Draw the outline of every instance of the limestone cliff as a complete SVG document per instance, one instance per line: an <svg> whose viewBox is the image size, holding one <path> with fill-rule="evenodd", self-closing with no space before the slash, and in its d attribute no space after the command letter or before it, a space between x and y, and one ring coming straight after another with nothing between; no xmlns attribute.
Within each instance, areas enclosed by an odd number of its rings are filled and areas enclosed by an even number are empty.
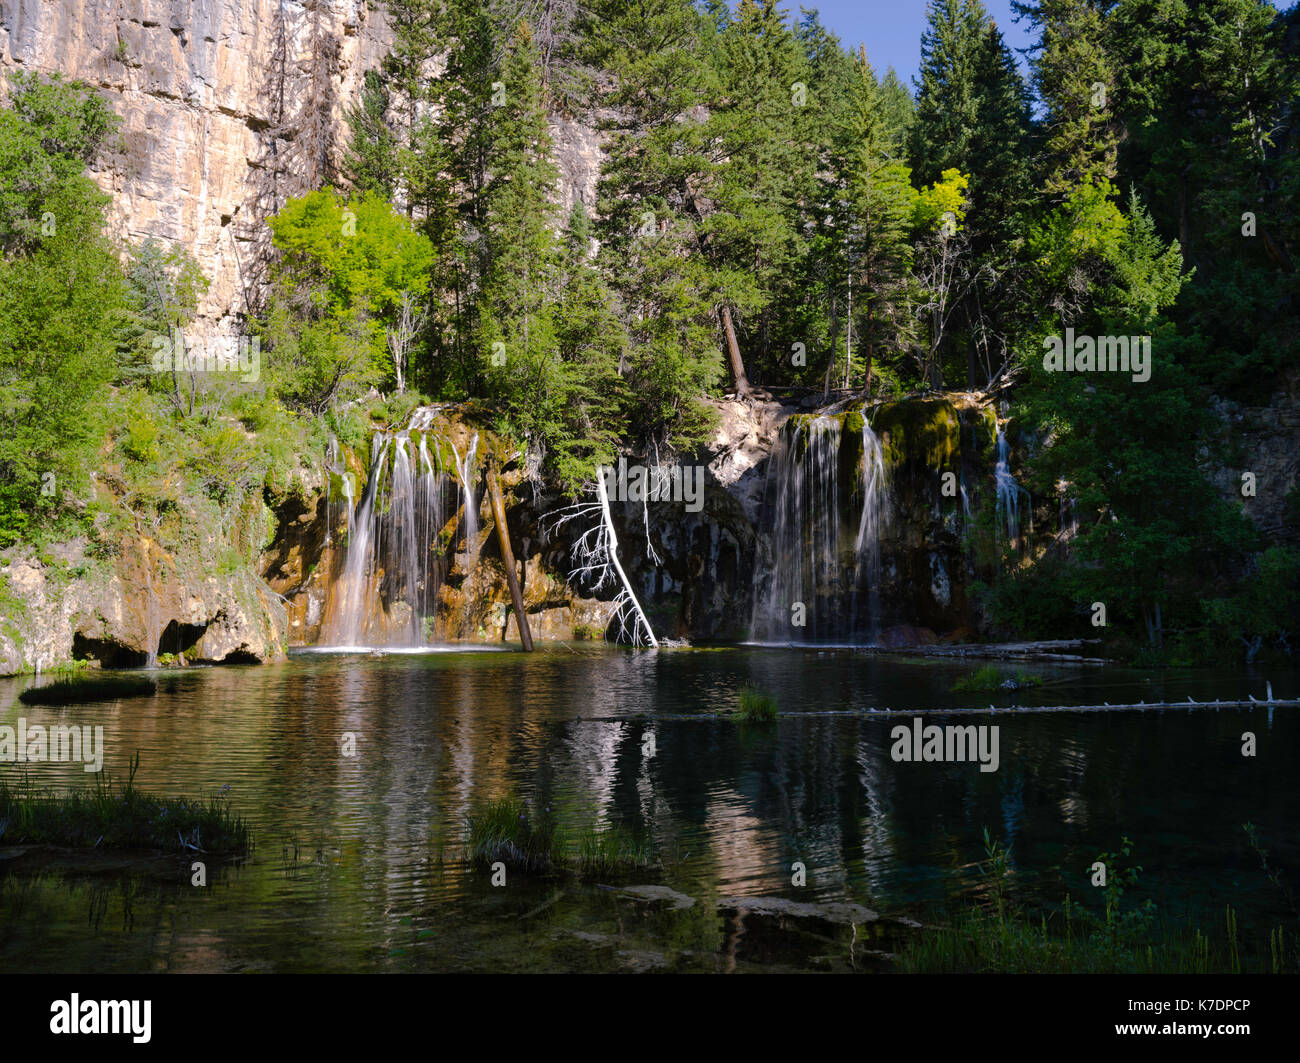
<svg viewBox="0 0 1300 1063"><path fill-rule="evenodd" d="M78 78L98 88L122 119L121 140L92 175L112 196L115 235L135 243L149 236L189 250L211 281L195 331L231 336L240 328L237 318L258 301L268 236L264 220L290 197L318 184L322 169L337 168L349 135L343 111L355 102L365 71L379 67L391 43L383 5L370 0L0 0L0 76L19 69ZM593 124L557 115L550 124L561 181L557 196L565 212L578 197L592 205L600 159L600 137Z"/></svg>
<svg viewBox="0 0 1300 1063"><path fill-rule="evenodd" d="M343 101L351 100L364 71L379 64L388 46L383 14L362 0L1 0L0 5L0 72L27 70L78 78L100 89L122 120L121 141L92 176L112 194L115 235L134 242L149 236L190 249L212 283L201 311L201 328L228 333L255 294L255 261L265 238L264 216L288 195L301 190L305 168L299 122L311 100L313 54L330 70L328 137L335 151L341 147Z"/></svg>

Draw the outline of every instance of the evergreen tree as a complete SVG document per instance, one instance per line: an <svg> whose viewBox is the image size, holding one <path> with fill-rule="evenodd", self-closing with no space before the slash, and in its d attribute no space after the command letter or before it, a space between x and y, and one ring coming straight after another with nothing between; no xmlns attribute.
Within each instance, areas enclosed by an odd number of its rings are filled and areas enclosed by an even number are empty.
<svg viewBox="0 0 1300 1063"><path fill-rule="evenodd" d="M882 105L889 137L897 149L907 144L915 120L916 106L911 93L891 65L880 83Z"/></svg>
<svg viewBox="0 0 1300 1063"><path fill-rule="evenodd" d="M543 420L557 401L557 351L554 312L559 295L559 244L554 196L558 180L547 129L538 52L528 24L520 22L507 45L495 99L482 122L483 132L475 141L484 148L481 192L473 208L481 235L476 293L477 320L474 340L488 392L497 398L519 435L542 437Z"/></svg>
<svg viewBox="0 0 1300 1063"><path fill-rule="evenodd" d="M629 339L621 368L634 396L628 429L633 438L684 447L703 440L711 418L698 399L717 382L722 368L719 341L719 307L724 298L701 254L699 189L713 166L701 108L715 94L715 74L702 40L704 21L688 0L649 0L634 11L619 0L598 0L579 13L586 61L614 75L602 101L620 115L612 124L598 189L598 231L601 241L600 264L619 296Z"/></svg>
<svg viewBox="0 0 1300 1063"><path fill-rule="evenodd" d="M863 389L870 391L873 362L879 351L903 352L911 341L912 324L909 304L912 296L910 235L916 198L907 166L894 157L891 133L887 123L882 93L863 48L857 57L852 130L856 149L850 160L847 185L850 224L845 232L851 275L856 279L853 308L862 355ZM847 385L853 382L850 354L846 351L844 378Z"/></svg>
<svg viewBox="0 0 1300 1063"><path fill-rule="evenodd" d="M1013 0L1013 10L1041 31L1033 66L1035 86L1045 107L1046 194L1059 203L1080 185L1104 183L1115 178L1120 131L1114 110L1117 82L1113 62L1107 50L1107 28L1102 15L1102 0Z"/></svg>
<svg viewBox="0 0 1300 1063"><path fill-rule="evenodd" d="M379 71L366 71L358 104L347 110L345 115L351 134L343 169L356 192L372 191L391 199L397 190L398 179L397 138L388 124L387 115L390 104L390 93Z"/></svg>
<svg viewBox="0 0 1300 1063"><path fill-rule="evenodd" d="M920 77L916 89L915 116L911 129L910 157L919 183L932 183L945 169L966 169L979 122L979 101L976 94L976 67L984 11L977 0L930 0L927 12L927 25L922 37Z"/></svg>
<svg viewBox="0 0 1300 1063"><path fill-rule="evenodd" d="M705 174L703 194L692 199L702 250L712 268L723 297L720 308L726 341L735 372L746 360L762 374L776 369L784 381L789 347L773 334L778 326L773 306L801 252L798 204L807 202L814 190L813 120L804 120L817 105L818 85L809 86L809 72L798 44L773 0L742 0L719 40L720 99L713 109L706 134L722 161Z"/></svg>

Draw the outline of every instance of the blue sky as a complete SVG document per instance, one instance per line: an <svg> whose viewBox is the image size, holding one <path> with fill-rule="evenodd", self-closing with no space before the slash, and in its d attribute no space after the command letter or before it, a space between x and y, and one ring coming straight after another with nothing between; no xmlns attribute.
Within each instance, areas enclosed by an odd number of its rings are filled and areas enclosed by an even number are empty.
<svg viewBox="0 0 1300 1063"><path fill-rule="evenodd" d="M879 76L891 65L909 86L919 67L920 39L925 26L927 0L787 0L780 7L795 15L801 6L819 10L823 24L838 36L845 47L853 50L865 43L869 60ZM1012 21L1011 0L984 0L985 6L1013 49L1026 47L1033 41L1026 31L1027 23L1016 24Z"/></svg>
<svg viewBox="0 0 1300 1063"><path fill-rule="evenodd" d="M818 9L825 25L840 38L845 48L856 49L858 44L865 44L869 59L879 76L891 65L909 86L918 71L920 40L925 24L926 0L785 0L780 7L793 15L801 6ZM1012 49L1026 48L1032 43L1027 22L1016 24L1011 18L1011 0L984 0L984 4ZM1272 0L1279 9L1289 7L1291 0ZM1020 55L1023 70L1025 57Z"/></svg>

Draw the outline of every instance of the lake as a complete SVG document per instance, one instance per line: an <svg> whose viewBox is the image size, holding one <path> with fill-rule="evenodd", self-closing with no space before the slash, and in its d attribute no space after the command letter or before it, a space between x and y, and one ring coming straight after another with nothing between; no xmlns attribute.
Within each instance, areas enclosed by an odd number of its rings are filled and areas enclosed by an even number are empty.
<svg viewBox="0 0 1300 1063"><path fill-rule="evenodd" d="M0 850L0 969L11 971L290 971L813 970L860 966L843 933L795 932L778 920L749 925L718 909L721 898L773 897L818 904L852 900L893 919L927 920L945 901L979 901L984 829L1009 847L1016 893L1049 904L1070 895L1097 904L1087 873L1096 856L1130 837L1142 871L1133 900L1154 899L1165 919L1220 924L1226 904L1237 910L1246 941L1292 914L1245 839L1242 823L1254 822L1273 862L1294 882L1300 866L1300 725L1288 708L1025 712L1043 706L1264 697L1266 677L1278 699L1300 694L1297 672L1172 671L1157 675L1107 666L1031 664L1045 685L1019 693L953 694L950 686L977 664L843 649L730 646L631 651L590 643L543 643L536 654L481 648L383 655L296 652L286 664L159 671L157 696L59 709L19 706L15 695L29 680L0 680L0 723L103 725L106 770L121 779L134 752L141 755L136 785L155 794L198 796L227 787L232 807L252 822L257 848L246 861L209 864L207 886L192 887L189 857ZM574 828L616 826L647 840L662 868L580 880L511 874L503 888L459 857L467 813L512 792ZM982 773L976 763L895 763L890 730L916 713L928 724L962 722L999 727L999 770ZM773 695L784 715L768 728L723 719L746 685ZM28 765L32 782L59 787L88 781L79 764ZM640 883L666 886L694 904L645 903L619 890ZM1242 756L1242 732L1257 735L1257 756ZM802 863L805 885L791 884Z"/></svg>

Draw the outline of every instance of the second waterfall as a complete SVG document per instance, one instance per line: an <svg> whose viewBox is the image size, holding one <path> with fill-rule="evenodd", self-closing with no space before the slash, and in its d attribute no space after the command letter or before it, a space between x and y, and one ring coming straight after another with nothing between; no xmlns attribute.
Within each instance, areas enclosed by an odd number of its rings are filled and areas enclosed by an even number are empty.
<svg viewBox="0 0 1300 1063"><path fill-rule="evenodd" d="M886 466L881 445L862 412L795 416L784 424L770 462L764 494L765 528L751 614L751 637L754 641L871 644L879 636L880 536L888 517Z"/></svg>

